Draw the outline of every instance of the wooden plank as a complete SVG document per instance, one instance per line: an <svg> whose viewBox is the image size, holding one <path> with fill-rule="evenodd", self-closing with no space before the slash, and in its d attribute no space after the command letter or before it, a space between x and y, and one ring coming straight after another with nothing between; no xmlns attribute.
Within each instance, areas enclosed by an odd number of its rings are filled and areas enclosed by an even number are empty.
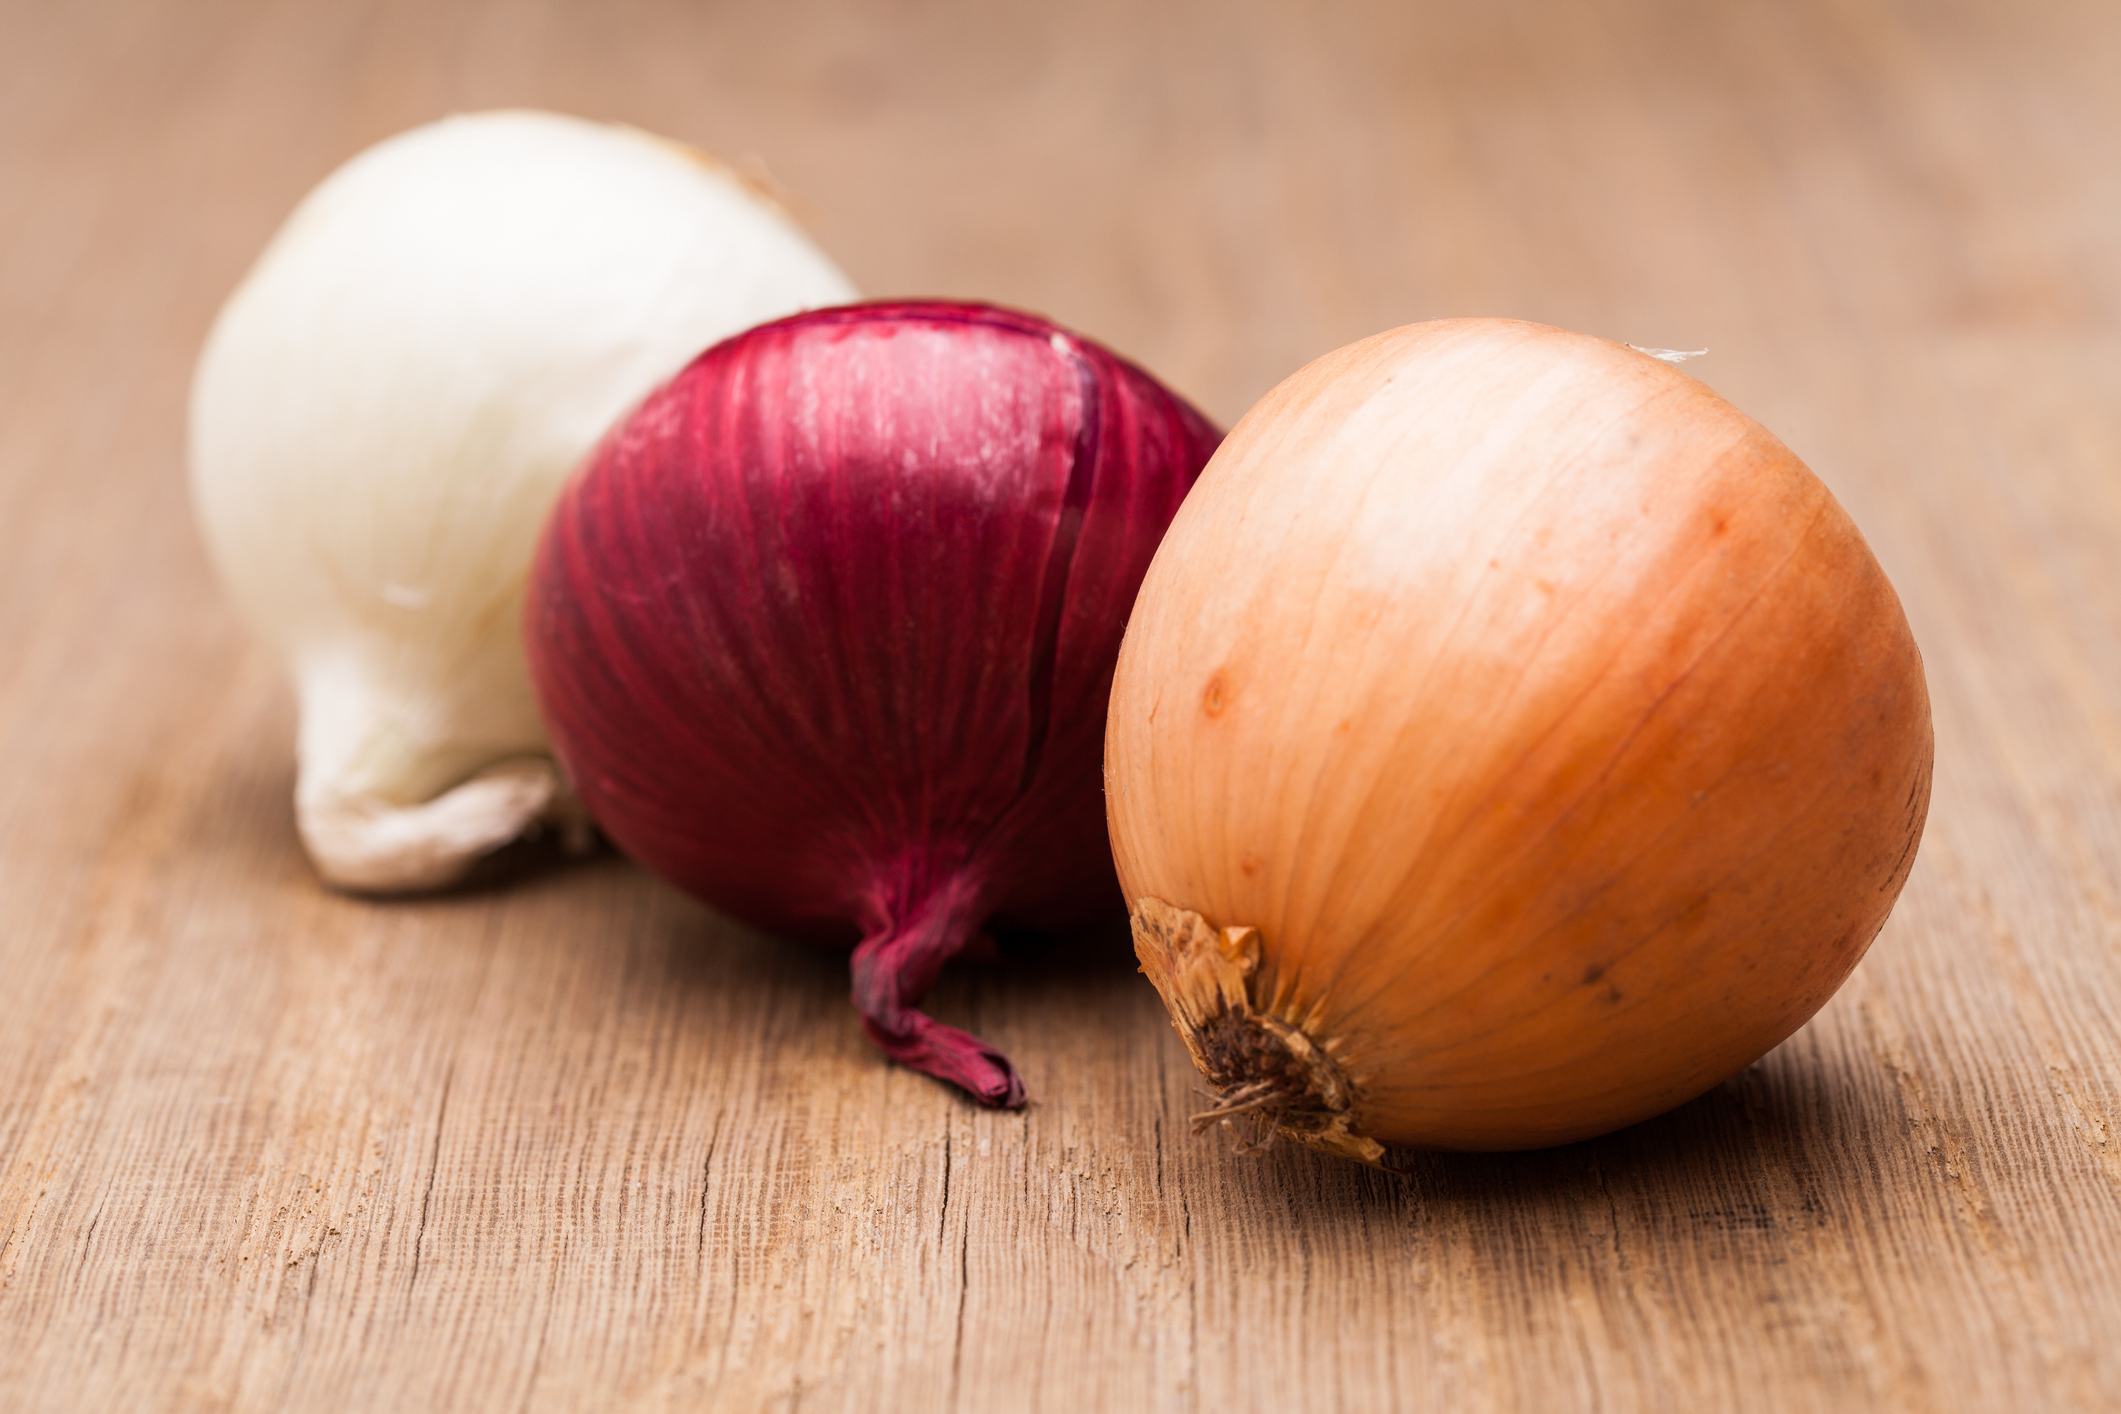
<svg viewBox="0 0 2121 1414"><path fill-rule="evenodd" d="M524 4L0 0L0 1128L0 1408L248 1409L2106 1409L2121 1404L2121 434L2120 12L2086 0L2014 9L1906 0L1156 6ZM1712 348L1701 374L1804 454L1854 512L1907 601L1936 697L1938 764L1930 831L1903 903L1849 988L1773 1056L1675 1114L1583 1146L1517 1156L1408 1155L1401 1179L1283 1149L1251 1158L1187 1131L1195 1080L1123 941L946 978L934 1009L1007 1048L1035 1091L1024 1114L983 1114L873 1057L845 1009L843 963L738 929L613 858L569 868L525 850L450 897L379 906L320 891L292 838L289 695L222 606L188 526L180 451L188 365L217 303L300 192L359 146L445 110L526 103L630 120L728 153L778 185L865 290L989 297L1047 311L1143 361L1226 420L1306 358L1381 327L1441 313L1515 313L1651 344Z"/></svg>

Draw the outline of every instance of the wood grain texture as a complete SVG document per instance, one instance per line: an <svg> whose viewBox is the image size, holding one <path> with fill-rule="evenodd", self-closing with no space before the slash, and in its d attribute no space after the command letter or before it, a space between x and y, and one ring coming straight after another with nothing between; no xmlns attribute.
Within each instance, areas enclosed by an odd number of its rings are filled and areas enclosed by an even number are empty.
<svg viewBox="0 0 2121 1414"><path fill-rule="evenodd" d="M784 4L0 0L0 1409L1365 1409L2092 1410L2121 1406L2121 189L2121 11L2100 0L1770 0L1499 4ZM188 523L180 452L188 366L215 307L294 199L359 146L448 110L507 103L626 119L728 153L776 184L867 292L989 297L1044 311L1137 358L1226 420L1307 358L1373 331L1433 314L1514 314L1655 346L1711 347L1700 374L1788 441L1843 499L1898 585L1928 664L1938 737L1931 827L1906 894L1868 960L1814 1024L1743 1075L1674 1114L1602 1140L1533 1155L1413 1156L1397 1180L1297 1151L1247 1158L1186 1131L1197 1088L1178 1043L1116 934L1074 956L951 975L934 1010L1007 1048L1036 1097L1024 1114L982 1114L871 1054L845 1005L843 964L732 927L614 858L571 869L522 850L455 895L387 907L323 893L294 842L289 693L219 601Z"/></svg>

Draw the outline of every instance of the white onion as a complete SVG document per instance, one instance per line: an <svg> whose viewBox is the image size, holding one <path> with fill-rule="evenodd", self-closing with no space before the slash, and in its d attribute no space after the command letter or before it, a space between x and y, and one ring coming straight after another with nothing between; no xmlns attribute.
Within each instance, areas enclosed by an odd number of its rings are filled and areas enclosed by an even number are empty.
<svg viewBox="0 0 2121 1414"><path fill-rule="evenodd" d="M706 346L764 319L853 297L846 279L782 213L728 172L687 149L631 129L518 110L454 117L395 137L353 158L303 201L222 311L202 354L192 394L191 465L197 519L230 598L295 676L301 704L297 814L303 840L324 879L347 889L386 891L432 887L458 876L474 858L568 808L526 676L519 630L521 597L534 540L564 478L614 420Z"/></svg>

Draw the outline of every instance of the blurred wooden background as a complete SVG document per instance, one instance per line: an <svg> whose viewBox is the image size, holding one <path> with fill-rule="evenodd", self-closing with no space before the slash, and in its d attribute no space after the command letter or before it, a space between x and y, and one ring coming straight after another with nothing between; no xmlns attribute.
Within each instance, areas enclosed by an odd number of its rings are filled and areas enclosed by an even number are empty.
<svg viewBox="0 0 2121 1414"><path fill-rule="evenodd" d="M1607 4L938 2L0 0L0 1409L27 1410L771 1409L776 1410L2081 1410L2121 1408L2121 81L2121 11L2108 0L1607 0ZM1415 1156L1397 1179L1285 1149L1254 1159L1187 1134L1191 1072L1124 947L948 978L934 1008L1007 1048L1037 1099L1022 1115L985 1114L876 1059L845 1008L843 965L732 927L614 858L570 869L519 854L471 891L395 907L327 896L292 833L290 696L216 596L188 521L180 446L188 366L215 307L300 193L364 144L447 110L529 104L630 121L725 153L777 187L867 293L982 296L1047 312L1136 357L1226 421L1301 362L1357 336L1434 314L1505 313L1712 355L1690 367L1793 444L1845 501L1901 589L1932 675L1938 751L1934 812L1911 886L1866 964L1813 1024L1753 1069L1671 1116L1591 1144L1513 1157Z"/></svg>

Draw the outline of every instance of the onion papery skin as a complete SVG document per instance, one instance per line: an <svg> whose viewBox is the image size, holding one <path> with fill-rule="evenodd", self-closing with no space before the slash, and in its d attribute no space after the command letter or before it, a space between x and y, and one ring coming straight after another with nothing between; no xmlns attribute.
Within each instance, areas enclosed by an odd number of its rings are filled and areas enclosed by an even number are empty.
<svg viewBox="0 0 2121 1414"><path fill-rule="evenodd" d="M1494 1151L1577 1141L1654 1115L1707 1090L1793 1033L1848 977L1905 883L1927 814L1933 741L1921 661L1897 597L1854 525L1818 479L1773 436L1684 372L1618 344L1521 322L1465 319L1399 328L1327 355L1273 390L1233 429L1159 548L1131 619L1111 695L1106 778L1112 838L1142 960L1221 1100L1206 1116L1375 1162L1386 1144Z"/></svg>
<svg viewBox="0 0 2121 1414"><path fill-rule="evenodd" d="M1135 593L1161 535L1221 433L1143 371L1042 319L982 305L925 302L855 305L770 323L710 349L613 433L562 497L535 559L525 627L533 680L562 765L596 821L632 857L712 905L771 932L855 947L853 992L869 1034L889 1055L998 1106L1022 1103L1023 1084L998 1051L913 1009L945 961L978 941L987 923L1054 931L1123 913L1104 825L1100 762L1112 666Z"/></svg>

